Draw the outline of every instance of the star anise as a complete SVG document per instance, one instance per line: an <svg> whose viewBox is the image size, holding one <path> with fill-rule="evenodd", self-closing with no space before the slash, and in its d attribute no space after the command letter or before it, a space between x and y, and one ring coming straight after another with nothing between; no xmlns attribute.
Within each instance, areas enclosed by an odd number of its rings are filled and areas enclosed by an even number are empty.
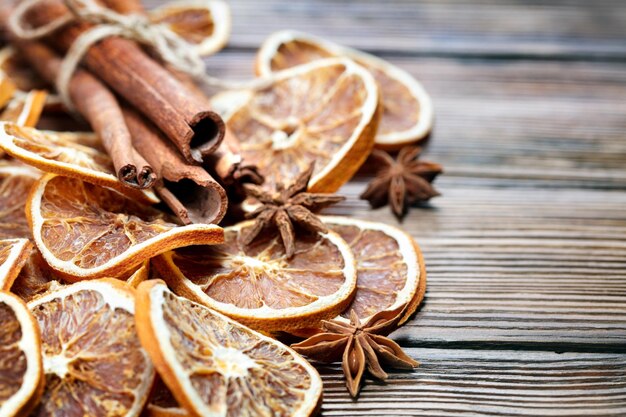
<svg viewBox="0 0 626 417"><path fill-rule="evenodd" d="M341 201L345 197L331 194L305 192L313 172L313 164L308 169L297 177L294 183L286 187L282 185L277 186L277 190L272 192L254 184L243 184L247 194L257 199L262 205L245 217L255 219L254 225L243 230L241 237L241 242L247 245L253 242L261 231L268 227L276 227L280 234L287 257L293 256L295 249L295 234L294 223L310 231L324 233L328 231L327 227L313 212Z"/></svg>
<svg viewBox="0 0 626 417"><path fill-rule="evenodd" d="M406 146L400 150L395 161L386 151L374 150L371 156L382 166L378 171L376 176L368 185L359 198L369 200L371 206L375 208L383 206L388 203L391 207L394 214L400 219L406 212L407 206L422 201L426 201L440 194L433 187L431 183L442 170L442 165L426 161L417 161L422 149L416 146Z"/></svg>
<svg viewBox="0 0 626 417"><path fill-rule="evenodd" d="M368 320L366 324L361 324L360 320L353 309L350 313L350 324L338 320L322 321L322 332L291 346L295 351L317 361L328 363L342 361L342 366L346 379L346 385L350 393L354 398L358 393L366 366L371 375L384 381L388 376L381 365L386 365L393 368L410 369L416 368L420 364L404 353L399 345L386 336L396 328L407 306L391 311L384 311L376 314Z"/></svg>

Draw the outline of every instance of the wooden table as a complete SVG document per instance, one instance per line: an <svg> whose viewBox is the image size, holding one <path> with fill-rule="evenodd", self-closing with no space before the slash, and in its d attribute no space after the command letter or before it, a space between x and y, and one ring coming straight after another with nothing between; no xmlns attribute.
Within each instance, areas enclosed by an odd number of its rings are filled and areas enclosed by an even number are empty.
<svg viewBox="0 0 626 417"><path fill-rule="evenodd" d="M338 365L322 369L325 386L323 415L386 416L395 415L626 416L626 4L620 0L552 0L548 1L486 0L376 1L296 0L232 0L233 32L230 47L207 61L213 75L239 79L251 77L255 50L271 31L290 28L306 31L378 54L414 74L432 95L436 110L436 127L424 157L443 164L447 172L435 182L443 195L433 200L430 209L412 210L400 226L412 234L423 248L428 272L428 292L420 312L393 336L422 365L413 372L393 372L385 385L368 378L358 401L350 400ZM331 212L398 224L387 208L373 211L358 197L368 179L362 174L341 190L349 200Z"/></svg>

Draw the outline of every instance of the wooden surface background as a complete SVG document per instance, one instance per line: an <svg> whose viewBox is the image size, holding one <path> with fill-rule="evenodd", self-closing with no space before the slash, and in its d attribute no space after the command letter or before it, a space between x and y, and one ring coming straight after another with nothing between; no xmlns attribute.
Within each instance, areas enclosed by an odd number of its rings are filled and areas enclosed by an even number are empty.
<svg viewBox="0 0 626 417"><path fill-rule="evenodd" d="M428 273L428 293L419 314L393 335L422 365L413 372L392 372L386 385L368 378L357 402L349 398L338 365L322 369L325 385L324 416L475 416L479 415L524 416L626 416L626 2L619 0L430 0L426 1L232 0L233 34L229 47L207 61L213 75L242 79L250 77L256 48L274 30L291 28L309 32L380 55L417 76L432 96L436 110L436 126L424 157L443 164L447 172L435 182L442 194L428 209L412 210L400 226L413 235L424 251ZM369 178L362 173L340 191L349 199L330 212L398 224L387 208L374 211L357 198Z"/></svg>

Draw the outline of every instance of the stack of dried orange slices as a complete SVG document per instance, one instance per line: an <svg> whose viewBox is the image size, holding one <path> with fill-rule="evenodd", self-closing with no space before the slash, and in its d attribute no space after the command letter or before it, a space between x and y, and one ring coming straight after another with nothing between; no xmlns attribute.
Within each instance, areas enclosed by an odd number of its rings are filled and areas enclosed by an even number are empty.
<svg viewBox="0 0 626 417"><path fill-rule="evenodd" d="M268 224L271 216L293 216L280 234L266 226L250 244L244 236L259 225L259 219L233 222L227 228L209 224L182 225L158 204L155 194L123 186L113 172L113 163L94 133L48 131L35 128L48 103L55 103L12 49L0 50L0 325L0 417L28 415L151 416L310 416L321 407L322 381L314 366L297 351L323 362L342 355L350 393L356 396L366 366L373 377L386 378L380 364L396 358L404 369L417 364L384 336L410 319L425 295L426 275L422 254L414 239L399 229L385 224L335 216L316 216L301 207L315 207L310 200L339 190L365 162L374 147L393 150L426 138L433 124L432 102L422 87L410 74L376 57L306 34L285 30L269 36L256 56L257 79L246 88L220 93L211 102L224 116L230 134L238 139L241 157L263 175L266 183L259 187L276 207L259 215ZM230 11L223 0L191 0L150 11L149 20L167 26L189 42L200 56L213 54L226 44L230 30ZM305 192L284 204L276 197L305 172L312 174L303 181ZM308 339L290 348L277 340L287 334ZM284 232L296 235L289 252L285 247ZM292 223L318 225L311 229L294 228Z"/></svg>

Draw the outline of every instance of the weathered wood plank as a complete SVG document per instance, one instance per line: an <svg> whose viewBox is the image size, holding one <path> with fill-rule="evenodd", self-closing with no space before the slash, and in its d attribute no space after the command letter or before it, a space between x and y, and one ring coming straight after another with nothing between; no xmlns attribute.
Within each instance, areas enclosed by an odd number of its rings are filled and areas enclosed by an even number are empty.
<svg viewBox="0 0 626 417"><path fill-rule="evenodd" d="M369 50L427 54L496 55L521 55L553 57L557 56L626 58L626 9L620 0L583 1L579 0L519 1L511 0L438 0L414 1L398 0L381 2L376 0L354 1L319 0L313 1L297 0L288 2L279 0L260 1L250 0L231 0L233 31L231 46L243 48L256 48L268 34L276 30L295 29L329 37L338 42ZM159 4L158 0L150 0L149 4Z"/></svg>
<svg viewBox="0 0 626 417"><path fill-rule="evenodd" d="M421 361L421 366L412 372L392 372L386 385L368 379L357 401L350 400L338 367L322 368L322 374L325 386L323 409L323 416L475 416L484 415L507 416L617 416L626 414L626 354L563 353L511 351L505 350L471 350L407 349L408 354Z"/></svg>

